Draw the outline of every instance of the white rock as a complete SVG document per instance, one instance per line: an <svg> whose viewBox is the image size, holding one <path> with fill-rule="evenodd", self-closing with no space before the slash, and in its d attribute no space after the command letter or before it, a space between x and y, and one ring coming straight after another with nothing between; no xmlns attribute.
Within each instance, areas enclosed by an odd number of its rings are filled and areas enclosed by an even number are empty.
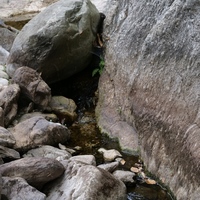
<svg viewBox="0 0 200 200"><path fill-rule="evenodd" d="M0 86L8 86L9 82L8 80L4 78L0 78Z"/></svg>
<svg viewBox="0 0 200 200"><path fill-rule="evenodd" d="M112 161L116 158L118 157L122 157L122 156L119 151L118 151L114 149L107 150L103 148L101 148L97 151L101 153L102 153L105 161Z"/></svg>

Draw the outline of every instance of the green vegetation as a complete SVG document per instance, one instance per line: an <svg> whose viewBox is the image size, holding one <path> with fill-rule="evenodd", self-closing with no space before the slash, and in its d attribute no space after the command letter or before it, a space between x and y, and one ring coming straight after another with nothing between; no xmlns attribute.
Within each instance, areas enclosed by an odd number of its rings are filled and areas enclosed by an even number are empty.
<svg viewBox="0 0 200 200"><path fill-rule="evenodd" d="M96 75L97 74L101 75L105 65L105 62L103 58L101 56L100 58L99 67L94 69L92 73L92 77Z"/></svg>

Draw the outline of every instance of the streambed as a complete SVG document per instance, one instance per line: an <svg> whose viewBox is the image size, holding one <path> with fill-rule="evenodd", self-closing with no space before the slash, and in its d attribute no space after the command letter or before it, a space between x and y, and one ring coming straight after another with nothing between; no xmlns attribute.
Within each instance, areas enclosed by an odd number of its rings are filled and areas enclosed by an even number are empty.
<svg viewBox="0 0 200 200"><path fill-rule="evenodd" d="M96 159L97 165L104 163L103 155L98 152L98 148L112 149L116 149L122 154L125 161L125 165L121 165L118 169L131 171L129 169L137 163L141 163L140 158L126 153L126 152L121 151L118 141L115 139L110 138L105 134L101 133L97 125L95 117L95 105L98 100L96 94L98 84L99 74L93 77L91 76L93 69L97 67L99 61L97 57L95 57L89 68L77 74L71 78L65 81L51 85L53 95L62 95L68 98L72 98L76 103L78 107L77 109L78 117L77 121L71 125L68 126L71 132L71 140L65 145L72 148L78 147L77 155L83 155L90 154L94 155ZM139 175L135 180L136 184L127 187L127 200L172 200L174 199L168 189L159 184L151 185L141 182ZM145 174L155 179L156 175L152 175L145 170Z"/></svg>

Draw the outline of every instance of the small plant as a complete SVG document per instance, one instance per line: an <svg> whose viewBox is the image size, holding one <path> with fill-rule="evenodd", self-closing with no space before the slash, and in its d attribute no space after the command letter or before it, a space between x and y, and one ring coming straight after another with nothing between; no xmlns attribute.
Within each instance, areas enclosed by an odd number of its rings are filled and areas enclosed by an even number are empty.
<svg viewBox="0 0 200 200"><path fill-rule="evenodd" d="M94 69L92 73L92 77L96 75L98 72L100 76L101 75L105 65L105 62L103 58L101 56L100 58L99 67Z"/></svg>

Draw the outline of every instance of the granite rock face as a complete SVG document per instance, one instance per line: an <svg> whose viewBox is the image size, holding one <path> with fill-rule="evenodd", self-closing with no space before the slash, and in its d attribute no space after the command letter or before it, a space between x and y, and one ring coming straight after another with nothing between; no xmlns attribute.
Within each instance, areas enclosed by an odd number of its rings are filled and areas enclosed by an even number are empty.
<svg viewBox="0 0 200 200"><path fill-rule="evenodd" d="M8 74L12 77L16 69L22 66L27 66L36 70L42 73L42 77L46 83L51 83L65 79L87 67L92 57L92 53L93 42L96 36L96 30L100 16L95 6L88 0L60 0L45 9L26 24L16 38L11 49L9 59L8 57L7 70Z"/></svg>
<svg viewBox="0 0 200 200"><path fill-rule="evenodd" d="M137 139L131 138L135 133L135 137L139 136L140 149L141 155L147 167L152 173L156 173L171 189L177 198L183 200L189 199L194 200L200 198L200 96L200 69L199 65L200 61L200 50L199 46L200 30L199 26L200 16L200 3L198 0L188 1L172 0L162 1L155 0L151 1L125 1L127 0L118 1L110 0L107 5L105 31L106 46L105 61L105 69L100 79L99 88L99 103L96 111L99 125L103 131L108 133L112 136L122 138L121 143L123 148L138 150ZM131 128L134 130L132 134L130 132ZM123 121L123 127L119 126Z"/></svg>

